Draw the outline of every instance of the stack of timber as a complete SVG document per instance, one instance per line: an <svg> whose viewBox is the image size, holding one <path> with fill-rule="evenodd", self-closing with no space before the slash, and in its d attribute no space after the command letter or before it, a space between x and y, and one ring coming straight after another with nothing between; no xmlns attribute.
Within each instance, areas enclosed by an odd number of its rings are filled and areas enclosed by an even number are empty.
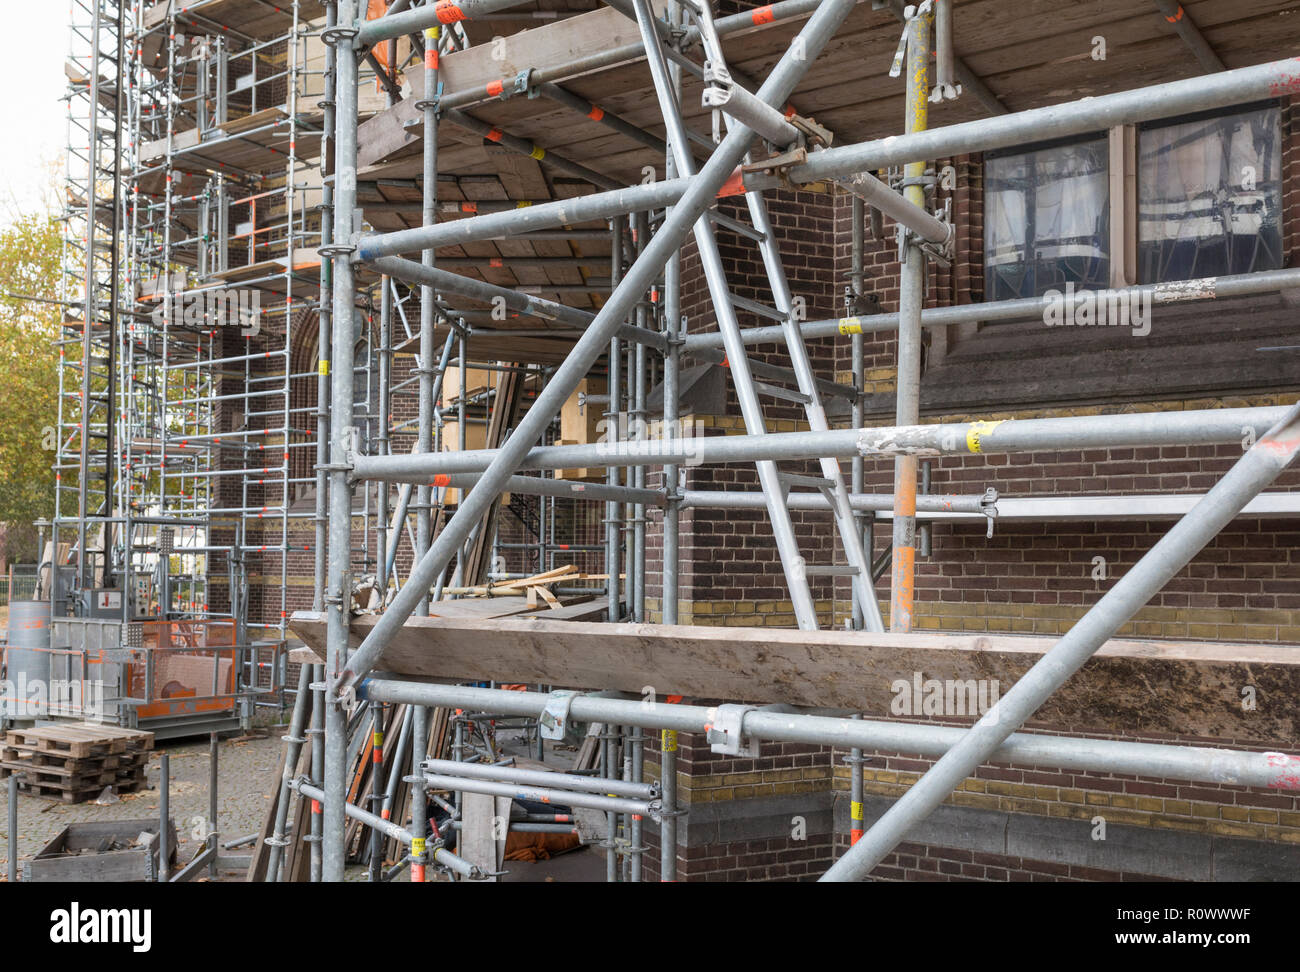
<svg viewBox="0 0 1300 972"><path fill-rule="evenodd" d="M0 778L17 777L20 792L69 804L79 803L94 798L110 785L118 793L132 793L144 787L147 763L154 744L154 733L111 726L80 723L10 731L0 743Z"/></svg>
<svg viewBox="0 0 1300 972"><path fill-rule="evenodd" d="M607 578L607 574L587 574L580 572L576 565L570 564L526 577L477 584L472 586L449 588L444 591L446 596L475 598L488 597L508 597L525 596L527 609L544 605L557 610L563 606L559 598L550 589L559 583L572 584L591 582L603 583ZM575 603L571 599L566 603Z"/></svg>

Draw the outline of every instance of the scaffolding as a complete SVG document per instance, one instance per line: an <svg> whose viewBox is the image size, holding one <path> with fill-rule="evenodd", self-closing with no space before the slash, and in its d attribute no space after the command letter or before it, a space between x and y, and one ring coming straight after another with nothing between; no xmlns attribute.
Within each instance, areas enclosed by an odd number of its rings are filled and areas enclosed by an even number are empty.
<svg viewBox="0 0 1300 972"><path fill-rule="evenodd" d="M922 160L1240 102L1269 93L1287 69L1281 62L937 130L926 127L932 3L923 3L906 22L899 58L908 64L908 117L904 136L858 145L827 147L809 143L812 126L781 113L802 74L853 7L853 2L779 3L765 10L769 18L812 12L793 44L807 58L783 57L753 93L727 73L709 4L685 1L661 22L642 0L615 6L636 17L665 122L675 177L651 186L598 192L573 201L440 224L436 221L436 111L425 100L425 226L403 232L366 236L355 223L356 79L353 57L337 58L337 187L332 258L336 311L351 299L354 273L368 265L398 278L472 296L498 295L434 266L433 247L600 218L613 219L617 255L622 219L629 215L636 242L630 266L613 265L610 300L580 320L530 300L526 308L580 324L584 330L504 447L443 457L421 448L411 457L369 457L335 429L329 455L331 530L323 623L326 639L322 876L340 880L344 709L359 700L464 706L537 717L551 701L546 695L510 702L498 691L375 680L367 677L410 616L428 611L428 593L499 492L518 484L520 471L604 459L612 469L606 489L636 490L645 482L637 472L623 484L614 470L691 461L758 462L763 493L802 628L818 626L806 594L806 568L785 528L791 485L810 484L839 520L859 617L868 629L881 627L861 539L837 460L896 458L891 628L910 631L916 529L918 456L1058 447L1083 441L1116 444L1214 441L1210 426L1258 429L1259 438L1235 469L1001 701L1007 716L956 734L935 767L830 870L829 879L862 877L967 774L1011 739L1015 729L1163 583L1293 459L1300 444L1295 407L1252 415L1224 412L944 426L918 426L916 390L920 367L921 287L926 259L941 257L951 230L926 211ZM869 322L900 331L898 417L894 428L834 432L817 424L818 390L801 356L802 328L782 295L779 258L764 227L762 188L835 179L899 220L904 297L896 319ZM549 421L607 347L612 390L624 335L634 343L630 412L640 411L647 350L664 350L665 384L672 390L678 364L676 268L681 246L693 228L719 320L719 333L749 434L683 447L672 438L619 440L614 447L537 447ZM418 483L453 474L475 474L475 487L421 555L405 585L352 651L344 597L350 535L344 520L355 480L398 481ZM767 309L792 355L797 398L809 411L811 435L767 435L738 323L726 312L737 303L711 250L714 197L736 173L760 135L776 158L742 168L753 226L737 228L761 246L776 305ZM741 753L753 738L790 738L741 706L649 717L626 703L573 698L569 712L648 728L709 730L717 751ZM698 38L709 58L701 72L726 128L697 172L664 45ZM419 29L435 45L449 4L393 10L377 20L358 21L355 4L344 0L328 37L337 51L361 50ZM351 344L336 331L332 348L334 423L351 424L346 377L354 360ZM1206 773L1207 753L1170 746L1143 755L1119 742L1145 772L1185 758L1176 775ZM860 721L832 720L800 737L818 743L853 742L853 753L880 745ZM675 605L672 538L681 502L671 472L661 499L665 509L664 605ZM955 95L947 4L941 3L940 97ZM774 462L798 457L819 460L824 475L815 483L779 478ZM642 296L660 284L667 281L662 331L643 314ZM866 172L905 166L903 197L872 184ZM455 21L498 12L512 3L473 0L455 5ZM1262 756L1234 754L1268 785L1278 785L1277 766ZM1069 742L1037 737L1042 763L1062 765ZM453 90L438 99L447 119L476 95ZM673 874L672 829L663 831L664 880ZM631 544L629 585L636 591L641 551ZM647 241L644 212L668 207ZM426 61L425 92L435 90L437 54ZM839 333L862 334L862 324L850 317L835 323ZM608 565L618 558L611 500ZM622 617L615 584L610 584L610 621ZM1096 753L1084 760L1094 769L1106 762ZM399 256L423 249L420 264ZM786 728L804 718L779 716ZM665 758L664 781L675 774Z"/></svg>
<svg viewBox="0 0 1300 972"><path fill-rule="evenodd" d="M77 619L57 628L62 667L84 673L83 651L103 645L101 627L81 620L109 616L121 622L121 647L140 647L139 623L161 618L236 628L239 720L247 726L258 705L282 707L288 699L287 624L294 607L291 563L297 554L317 555L326 517L312 500L323 492L316 470L329 415L315 348L331 334L331 307L321 304L321 241L328 238L333 187L324 162L332 111L322 4L301 0L266 11L223 0L185 5L75 0L71 27L62 293L66 314L58 344L60 381L55 514L49 526L52 620ZM419 289L387 276L364 274L351 312L358 332L353 418L361 446L379 455L429 429L422 446L466 447L466 426L488 420L499 390L496 384L432 410L444 370L465 376L467 366L510 374L509 363L467 361L462 318L443 301L438 304L463 336L449 336L436 371L399 366L418 350L421 319L435 310ZM404 499L377 485L360 496L359 570L380 593L397 590L397 548L418 545L406 511L426 535L444 502L444 487ZM532 531L517 550L493 531L488 543L494 580L532 573L530 558L552 566L561 550L573 550L563 499L521 496L511 505ZM130 725L141 710L157 711L158 699L136 700L123 683L117 717ZM165 731L206 730L187 701ZM396 53L369 60L365 77L380 89ZM417 397L421 413L395 417L394 405ZM543 369L513 369L537 384ZM392 90L369 106L393 105Z"/></svg>
<svg viewBox="0 0 1300 972"><path fill-rule="evenodd" d="M139 625L158 618L236 632L238 688L222 690L223 726L248 724L255 704L283 705L290 554L303 546L290 525L315 513L294 507L312 484L313 408L296 391L315 374L295 372L294 341L316 315L320 111L299 103L324 75L309 62L310 34L297 2L234 29L204 17L215 6L76 1L69 63L68 207L65 220L65 321L59 346L61 366L57 497L49 550L57 569L49 596L54 621L72 618L63 648L81 650L91 643L87 619L110 617L122 622L122 647L140 648ZM205 731L199 703L140 699L123 684L118 718L130 725L144 712L172 708L165 732ZM253 571L278 588L278 604L262 605L250 626L249 575Z"/></svg>
<svg viewBox="0 0 1300 972"><path fill-rule="evenodd" d="M58 514L54 532L76 529L83 575L90 524L107 523L101 559L127 575L156 563L168 529L186 576L164 613L248 624L240 574L253 554L280 573L280 616L265 640L277 653L291 631L317 651L302 657L266 879L279 881L290 791L311 799L311 877L342 881L348 817L405 848L395 873L371 866L371 880L426 879L426 865L472 881L492 875L452 851L454 834L427 834L428 804L440 795L529 793L605 812L609 880L640 880L643 817L660 819L660 879L676 877L676 731L704 732L715 753L752 756L763 739L849 749L855 814L861 814L863 752L886 749L939 757L931 770L870 829L853 820L853 843L824 879L862 879L977 766L994 758L1066 768L1295 789L1296 756L1019 733L1024 721L1204 545L1278 477L1300 450L1300 406L921 425L919 392L924 328L1041 314L1040 298L922 310L927 265L952 259L953 215L935 204L927 161L1249 102L1295 88L1293 65L1281 61L1010 114L953 53L951 3L928 0L904 12L895 69L907 79L903 135L846 145L797 109L797 88L857 5L854 0L789 0L721 17L707 0L607 2L636 27L635 40L565 63L554 58L499 80L448 90L442 60L472 50L463 23L506 16L520 0L284 4L275 37L204 32L217 0L178 12L170 5L132 5L130 98L115 110L132 134L108 238L131 238L122 273L82 288L87 323L111 312L127 323L64 330L80 361L67 366L60 470L77 470L78 515ZM750 705L678 705L570 691L558 660L538 661L535 692L427 681L467 679L419 652L438 632L428 617L465 587L553 569L561 550L603 568L604 637L684 638L678 621L681 512L697 507L766 510L800 634L813 640L830 619L814 597L813 578L843 578L857 646L906 645L913 636L916 562L929 513L996 521L1004 500L993 491L947 496L929 490L923 460L938 456L1238 442L1246 429L1253 443L1217 487L1178 506L1172 530L1000 699L997 716L961 730L769 710ZM798 314L763 193L816 183L831 183L853 196L853 269L844 317L808 321ZM659 155L666 177L629 186L475 117L474 108L519 96L546 98ZM439 168L444 124L594 189L549 200L447 201ZM571 719L603 726L591 785L499 766L491 740L467 741L476 719L469 714L521 718L538 743ZM420 225L377 233L365 224L358 183L360 121L379 100L390 110L391 140L421 139L420 172L397 203ZM745 434L701 439L682 426L679 404L683 355L725 366L740 406ZM458 272L483 269L485 257L439 255L449 247L543 240L609 241L608 255L511 255L503 266L584 271L580 282L508 286ZM664 131L663 138L566 90L565 79L643 59ZM275 294L246 353L231 352L232 334L189 326L174 297L213 286ZM901 296L897 313L859 316L866 212L884 213L897 225ZM863 406L864 335L898 333L897 408L892 426L868 427ZM1282 270L1125 291L1169 303L1281 290L1300 284L1300 270ZM759 28L789 37L765 78L750 78L726 60L725 38ZM348 795L348 767L402 705L398 761L377 741L369 811ZM682 310L683 248L694 243L718 328L689 334ZM753 464L759 491L685 490L684 465ZM719 232L750 246L766 280L766 301L741 294L718 250ZM831 335L851 337L852 385L817 376L806 342ZM647 627L647 529L651 510L662 516L662 628ZM614 432L591 443L561 443L556 419L577 394ZM796 542L792 510L829 513L837 543L811 563ZM930 129L927 105L963 93L995 108L994 117ZM112 362L122 423L104 422L102 452L93 449L99 359ZM312 610L289 615L289 552L313 553ZM450 762L422 745L439 710L460 711ZM797 406L808 431L772 432L761 397ZM712 134L686 124L685 77L701 83ZM210 611L215 557L232 563L230 610ZM643 782L644 729L664 732L659 782ZM393 785L410 769L410 822L388 820ZM865 492L865 469L880 462L895 469L892 493ZM509 342L558 338L563 352L538 363ZM877 514L891 514L892 540L877 557L871 541ZM316 367L304 368L294 342L315 325ZM790 367L750 357L749 347L778 342ZM503 494L527 536L502 538ZM240 691L261 692L256 657L246 660ZM541 622L532 639L558 648L569 636ZM496 430L484 448L470 448L470 424ZM103 93L98 66L87 67L89 106ZM739 217L722 213L718 198L744 195ZM649 424L654 384L662 388L662 422ZM470 368L493 376L479 392L467 387ZM828 401L847 412L849 427L833 428ZM604 473L577 485L563 473L576 468ZM94 275L94 228L80 254ZM290 528L295 519L314 528L309 545ZM102 32L108 3L87 7ZM875 588L888 571L888 613ZM591 375L605 378L604 391L581 390ZM314 408L293 392L314 385Z"/></svg>

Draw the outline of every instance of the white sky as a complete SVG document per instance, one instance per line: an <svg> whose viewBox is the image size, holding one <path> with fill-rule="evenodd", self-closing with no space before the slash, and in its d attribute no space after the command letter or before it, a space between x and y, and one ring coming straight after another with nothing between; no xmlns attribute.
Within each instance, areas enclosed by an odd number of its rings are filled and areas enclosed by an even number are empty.
<svg viewBox="0 0 1300 972"><path fill-rule="evenodd" d="M40 0L18 4L10 0L4 4L6 16L4 29L0 31L0 223L8 222L16 211L40 210L47 202L54 202L52 164L61 165L66 134L66 104L60 100L66 90L63 63L68 46L69 6L67 0Z"/></svg>

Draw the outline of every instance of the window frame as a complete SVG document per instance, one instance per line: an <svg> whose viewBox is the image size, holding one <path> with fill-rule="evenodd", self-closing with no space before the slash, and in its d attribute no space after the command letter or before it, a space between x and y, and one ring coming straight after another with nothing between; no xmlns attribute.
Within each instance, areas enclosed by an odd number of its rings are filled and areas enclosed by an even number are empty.
<svg viewBox="0 0 1300 972"><path fill-rule="evenodd" d="M988 209L989 187L988 163L998 159L1048 151L1059 148L1109 140L1112 130L1097 130L1083 134L1036 141L984 152L980 162L982 174L981 211L982 222L981 267L985 300L989 300L991 291L988 239L989 218ZM1109 221L1107 243L1108 250L1112 250L1114 243L1114 187L1108 182L1107 214ZM1110 262L1110 277L1114 277L1114 257L1108 251L1107 258ZM1112 170L1108 154L1107 159L1107 173L1108 181ZM1036 262L1031 254L1030 262Z"/></svg>
<svg viewBox="0 0 1300 972"><path fill-rule="evenodd" d="M1108 142L1107 174L1108 178L1109 254L1109 278L1111 288L1138 286L1141 271L1139 265L1140 135L1146 131L1273 108L1277 110L1281 165L1278 176L1285 196L1286 155L1285 130L1286 106L1281 98L1267 98L1216 109L1210 109L1138 123L1115 126L1106 130L1028 143L985 152L981 161L984 179L981 201L983 221L981 248L981 269L986 300L990 299L990 269L988 249L988 188L987 163L996 159L1042 151L1106 138ZM1286 214L1284 205L1279 209L1282 240L1282 268L1286 267ZM1156 284L1172 281L1152 281Z"/></svg>
<svg viewBox="0 0 1300 972"><path fill-rule="evenodd" d="M1285 122L1286 109L1281 98L1269 98L1233 105L1226 108L1210 109L1124 126L1133 132L1132 162L1134 170L1131 189L1131 200L1126 200L1134 212L1133 234L1124 241L1132 250L1132 272L1126 285L1133 286L1140 284L1141 269L1139 262L1141 243L1137 215L1141 192L1139 151L1142 132L1272 109L1276 110L1279 166L1277 175L1278 195L1279 267L1249 270L1248 274L1286 268L1287 258L1284 196L1286 167ZM1143 285L1158 285L1179 280L1149 280Z"/></svg>

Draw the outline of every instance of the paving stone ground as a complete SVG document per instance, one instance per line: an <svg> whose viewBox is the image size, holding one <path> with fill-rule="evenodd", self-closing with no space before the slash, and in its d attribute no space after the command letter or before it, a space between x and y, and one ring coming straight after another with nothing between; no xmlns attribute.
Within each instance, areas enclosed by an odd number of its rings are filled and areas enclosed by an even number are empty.
<svg viewBox="0 0 1300 972"><path fill-rule="evenodd" d="M20 794L18 800L18 859L20 867L70 823L158 817L159 803L159 752L166 751L170 756L170 811L178 833L180 863L187 863L199 849L208 812L209 746L207 738L161 742L148 763L146 789L119 797L120 802L105 807L89 803L67 805ZM219 744L218 829L222 842L259 831L279 778L283 730L267 729L264 738L225 739ZM0 780L0 881L4 881L8 866L8 822L7 783ZM247 854L247 847L223 853Z"/></svg>

